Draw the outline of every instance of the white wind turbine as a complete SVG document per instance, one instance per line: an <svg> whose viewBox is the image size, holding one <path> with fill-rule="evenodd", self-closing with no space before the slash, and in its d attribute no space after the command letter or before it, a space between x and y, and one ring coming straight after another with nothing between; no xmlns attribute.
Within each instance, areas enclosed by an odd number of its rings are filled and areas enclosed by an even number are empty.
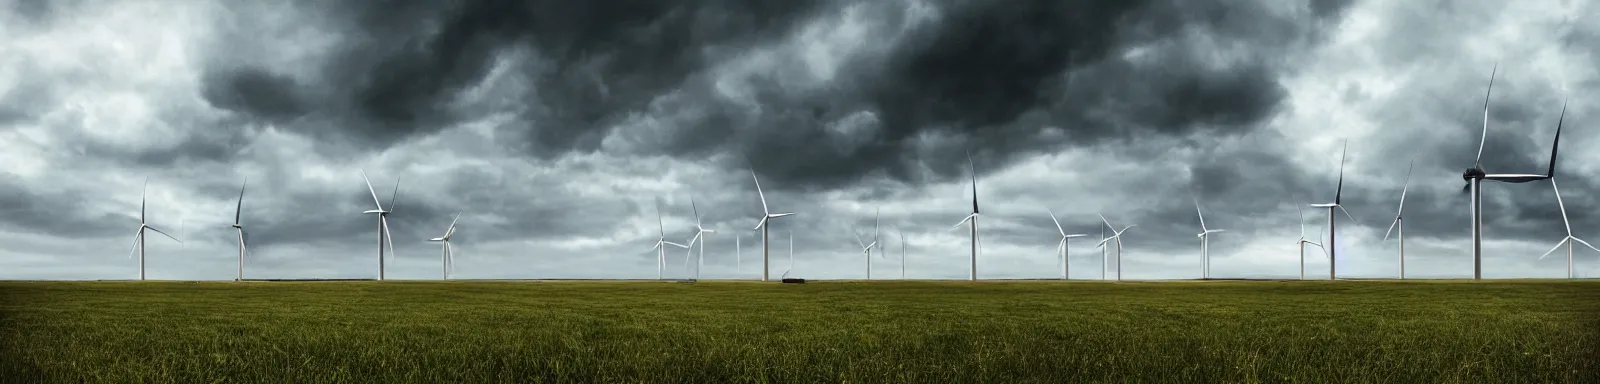
<svg viewBox="0 0 1600 384"><path fill-rule="evenodd" d="M442 242L442 279L447 280L453 267L453 252L450 241L455 231L457 222L461 213L457 213L444 234L440 237L429 239L430 242Z"/></svg>
<svg viewBox="0 0 1600 384"><path fill-rule="evenodd" d="M379 281L384 280L386 271L384 255L384 245L387 241L392 259L394 250L389 226L387 224L387 216L392 213L392 209L394 209L397 196L400 179L397 177L395 186L391 196L391 204L388 210L384 208L371 185L370 180L362 169L361 174L370 194L374 199L376 209L364 211L363 214L378 214L380 219L379 222L380 236L379 247Z"/></svg>
<svg viewBox="0 0 1600 384"><path fill-rule="evenodd" d="M1066 234L1053 211L1047 208L1047 211L1050 215L1054 223L1058 229L1059 234L1062 236L1057 248L1058 261L1062 269L1062 280L1069 280L1069 275L1070 257L1069 238L1086 237L1086 234Z"/></svg>
<svg viewBox="0 0 1600 384"><path fill-rule="evenodd" d="M146 211L146 193L148 186L148 177L145 182L141 196L140 214L139 215L140 225L133 240L133 249L130 250L129 259L136 251L139 257L139 280L145 280L145 235L147 229L161 234L168 237L181 244L182 241L154 227L147 224L145 211Z"/></svg>
<svg viewBox="0 0 1600 384"><path fill-rule="evenodd" d="M951 228L957 228L961 225L970 222L971 249L969 281L976 281L977 269L976 260L979 252L980 242L978 231L978 218L980 217L976 185L977 183L975 165L969 150L966 155L969 159L969 166L971 170L973 195L972 206L972 212L961 221Z"/></svg>
<svg viewBox="0 0 1600 384"><path fill-rule="evenodd" d="M901 248L900 275L900 279L905 280L905 270L906 266L905 263L906 259L905 254L906 242L903 233L904 232L897 227L897 233L899 236Z"/></svg>
<svg viewBox="0 0 1600 384"><path fill-rule="evenodd" d="M1395 218L1388 230L1386 230L1384 241L1388 239L1391 231L1398 229L1397 235L1399 256L1398 263L1398 275L1399 279L1405 279L1405 248L1403 222L1403 210L1405 198L1409 185L1409 178L1414 167L1414 158L1409 164L1402 191L1399 202L1399 207Z"/></svg>
<svg viewBox="0 0 1600 384"><path fill-rule="evenodd" d="M1319 243L1314 241L1308 240L1305 235L1305 226L1304 207L1300 201L1294 202L1299 214L1300 236L1297 242L1299 248L1300 264L1300 279L1305 280L1305 254L1304 249L1306 244L1316 245L1330 261L1332 257L1328 255L1326 248ZM1319 230L1319 239L1322 236Z"/></svg>
<svg viewBox="0 0 1600 384"><path fill-rule="evenodd" d="M1209 279L1209 254L1208 241L1211 233L1225 232L1225 229L1208 229L1205 224L1203 217L1203 213L1198 202L1197 197L1191 197L1194 201L1202 230L1203 231L1196 236L1200 238L1202 245L1201 253L1202 259L1202 279Z"/></svg>
<svg viewBox="0 0 1600 384"><path fill-rule="evenodd" d="M1330 280L1336 280L1336 261L1337 249L1336 245L1335 208L1345 213L1348 218L1359 226L1359 222L1341 205L1342 189L1342 175L1346 157L1347 143L1347 139L1342 147L1341 160L1335 198L1332 203L1314 204L1310 205L1311 207L1327 209L1327 227L1328 237L1324 251L1327 252L1330 264Z"/></svg>
<svg viewBox="0 0 1600 384"><path fill-rule="evenodd" d="M1539 258L1542 259L1561 247L1563 244L1567 246L1567 272L1569 280L1574 277L1573 242L1578 242L1600 253L1600 248L1597 248L1585 241L1573 235L1568 217L1565 211L1564 204L1554 177L1554 167L1552 166L1549 176L1562 214L1563 221L1567 236L1554 247ZM1558 121L1557 137L1556 142L1558 145L1561 122L1564 121L1564 114L1566 107L1564 104L1561 117ZM1552 155L1552 165L1554 157Z"/></svg>
<svg viewBox="0 0 1600 384"><path fill-rule="evenodd" d="M1557 146L1553 144L1549 168L1546 174L1489 174L1481 168L1481 159L1487 136L1489 113L1488 105L1494 78L1497 73L1497 64L1491 74L1491 78L1485 98L1483 128L1480 140L1480 144L1474 166L1463 173L1463 178L1467 183L1462 191L1471 195L1471 218L1474 279L1481 279L1482 266L1481 261L1481 232L1482 216L1481 181L1495 181L1507 183L1524 183L1548 179L1555 172L1557 153ZM1559 143L1560 126L1558 122L1555 144Z"/></svg>
<svg viewBox="0 0 1600 384"><path fill-rule="evenodd" d="M664 279L665 255L665 245L677 246L688 250L689 246L667 241L665 239L664 225L662 221L662 215L659 201L655 204L658 212L658 231L660 236L652 249L658 251L658 280Z"/></svg>
<svg viewBox="0 0 1600 384"><path fill-rule="evenodd" d="M775 218L793 215L795 213L772 213L764 197L764 193L761 189L758 178L752 168L751 174L757 189L763 208L764 215L753 230L762 230L763 260L762 281L769 281L769 265L770 261L769 242L769 235L770 221Z"/></svg>
<svg viewBox="0 0 1600 384"><path fill-rule="evenodd" d="M1122 238L1121 237L1125 231L1132 227L1137 226L1137 224L1132 224L1127 226L1126 226L1121 230L1114 230L1113 236L1101 241L1098 246L1103 248L1108 241L1115 240L1117 251L1117 270L1116 277L1117 281L1121 281L1122 270L1121 266L1121 262L1123 250ZM1097 213L1106 227L1112 227L1108 220L1107 221L1103 215Z"/></svg>
<svg viewBox="0 0 1600 384"><path fill-rule="evenodd" d="M781 275L780 279L787 279L794 265L794 257L793 246L794 244L792 230L788 232L789 238L789 262L787 267L783 274Z"/></svg>
<svg viewBox="0 0 1600 384"><path fill-rule="evenodd" d="M236 229L238 236L239 253L237 281L243 281L243 265L247 252L247 242L248 236L241 223L242 205L242 201L247 183L247 181L242 184L241 189L236 207L236 212L235 219L231 227Z"/></svg>
<svg viewBox="0 0 1600 384"><path fill-rule="evenodd" d="M701 217L698 213L697 206L691 195L691 206L695 216L697 232L688 244L689 249L686 250L686 266L687 264L687 252L692 251L692 246L693 248L698 241L699 247L698 263L694 272L694 278L698 281L700 269L703 268L703 262L705 242L702 236L707 233L715 233L715 231L703 227Z"/></svg>
<svg viewBox="0 0 1600 384"><path fill-rule="evenodd" d="M874 231L873 241L870 243L865 243L861 237L852 228L852 233L862 248L862 252L865 258L866 272L866 279L871 280L871 250L877 246L879 241L878 222L879 214L875 212Z"/></svg>

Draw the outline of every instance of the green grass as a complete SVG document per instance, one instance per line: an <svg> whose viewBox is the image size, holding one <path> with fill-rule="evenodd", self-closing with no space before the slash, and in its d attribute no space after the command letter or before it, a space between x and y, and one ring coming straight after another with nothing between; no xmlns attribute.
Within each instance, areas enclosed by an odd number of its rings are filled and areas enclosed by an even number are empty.
<svg viewBox="0 0 1600 384"><path fill-rule="evenodd" d="M1429 383L1600 382L1600 281L1403 282L1169 282L1165 283L1035 282L814 282L803 285L741 282L388 282L0 282L0 382L253 382L286 383L648 382L657 383L779 382L921 383L1216 382L1424 382Z"/></svg>

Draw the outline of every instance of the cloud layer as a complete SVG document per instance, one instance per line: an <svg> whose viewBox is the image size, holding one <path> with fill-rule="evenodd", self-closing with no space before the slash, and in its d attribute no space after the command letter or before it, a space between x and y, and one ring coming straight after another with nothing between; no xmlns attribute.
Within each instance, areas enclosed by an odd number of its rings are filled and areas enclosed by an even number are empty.
<svg viewBox="0 0 1600 384"><path fill-rule="evenodd" d="M238 265L232 217L241 184L248 181L241 217L253 244L244 272L251 278L376 277L377 225L362 170L386 205L399 183L392 223L397 254L390 277L437 278L440 266L437 238L459 211L455 276L463 278L655 278L657 255L649 249L663 229L671 241L688 242L697 210L709 229L703 277L759 277L759 201L751 175L753 167L773 211L799 212L773 225L773 275L789 269L787 236L794 235L794 274L810 278L863 278L863 257L852 233L870 232L877 211L886 258L873 260L875 277L898 277L903 233L908 278L964 278L967 273L967 231L950 228L971 209L966 152L973 154L983 212L980 277L1039 278L1059 276L1053 209L1067 232L1092 235L1071 242L1073 278L1100 277L1099 216L1127 231L1123 262L1125 278L1191 278L1199 275L1197 199L1210 227L1228 230L1211 238L1213 277L1298 276L1296 205L1333 199L1341 144L1349 140L1342 201L1358 221L1339 216L1339 275L1388 278L1396 273L1394 239L1384 242L1410 164L1405 211L1409 276L1462 277L1471 273L1466 204L1460 175L1476 155L1489 70L1499 66L1482 162L1491 173L1543 171L1563 102L1568 102L1558 175L1573 230L1580 239L1600 227L1600 184L1584 178L1600 165L1590 116L1600 105L1582 96L1600 90L1596 7L1573 1L1404 3L1333 1L735 1L671 2L614 0L582 3L507 1L375 5L314 2L11 2L1 15L0 137L8 143L0 190L0 279L123 279L137 276L137 262L127 258L143 192L149 222L185 241L153 237L148 244L148 276L161 279L232 279ZM1486 277L1564 277L1564 252L1538 260L1565 232L1549 182L1484 187ZM1600 275L1600 252L1579 248L1578 275ZM1307 209L1304 222L1310 238L1322 230L1327 211ZM683 249L671 248L667 276L685 276ZM1325 277L1328 261L1312 251L1306 267Z"/></svg>

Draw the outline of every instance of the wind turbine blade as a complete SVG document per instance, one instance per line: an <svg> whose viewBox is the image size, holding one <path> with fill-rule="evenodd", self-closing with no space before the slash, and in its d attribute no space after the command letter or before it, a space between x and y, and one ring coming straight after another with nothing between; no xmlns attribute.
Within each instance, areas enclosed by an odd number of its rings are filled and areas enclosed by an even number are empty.
<svg viewBox="0 0 1600 384"><path fill-rule="evenodd" d="M1347 217L1351 219L1355 224L1360 225L1359 220L1356 220L1342 205L1336 207L1340 210L1340 211L1345 213Z"/></svg>
<svg viewBox="0 0 1600 384"><path fill-rule="evenodd" d="M764 214L770 214L770 211L764 197L764 193L761 188L759 181L755 173L752 168L751 174L758 191L758 195L762 204Z"/></svg>
<svg viewBox="0 0 1600 384"><path fill-rule="evenodd" d="M859 235L853 228L851 231L853 236L854 236L857 241L859 246L865 248L866 246L862 239Z"/></svg>
<svg viewBox="0 0 1600 384"><path fill-rule="evenodd" d="M1562 216L1567 235L1572 237L1572 231L1570 227L1570 223L1564 207L1564 203L1559 192L1559 188L1556 184L1556 180L1552 177L1551 178L1552 186L1555 193Z"/></svg>
<svg viewBox="0 0 1600 384"><path fill-rule="evenodd" d="M1541 255L1538 259L1541 260L1547 256L1551 253L1555 251L1568 242L1571 237L1564 238L1548 251Z"/></svg>
<svg viewBox="0 0 1600 384"><path fill-rule="evenodd" d="M1397 217L1391 224L1392 225L1386 230L1385 235L1383 239L1385 242L1389 237L1392 231L1398 223L1400 219Z"/></svg>
<svg viewBox="0 0 1600 384"><path fill-rule="evenodd" d="M181 244L183 242L175 237L152 226L147 226L148 230L154 231L168 237L173 240Z"/></svg>
<svg viewBox="0 0 1600 384"><path fill-rule="evenodd" d="M240 222L242 210L242 199L244 195L245 189L247 185L247 180L242 184L238 200L236 207L236 214L234 224L239 224Z"/></svg>
<svg viewBox="0 0 1600 384"><path fill-rule="evenodd" d="M1342 195L1342 179L1343 171L1346 160L1348 139L1345 139L1342 147L1340 168L1336 190L1336 194L1334 203L1338 205L1341 201Z"/></svg>
<svg viewBox="0 0 1600 384"><path fill-rule="evenodd" d="M128 259L132 259L133 255L137 252L138 248L138 243L142 235L142 231L138 231L133 238L132 247L129 254Z"/></svg>
<svg viewBox="0 0 1600 384"><path fill-rule="evenodd" d="M654 244L652 248L649 250L653 251L657 249L662 247L664 243L664 240L658 238L658 242Z"/></svg>
<svg viewBox="0 0 1600 384"><path fill-rule="evenodd" d="M1488 106L1492 89L1497 72L1498 66L1497 62L1492 71L1488 87L1486 91L1483 112L1483 128L1480 140L1480 145L1475 160L1475 169L1481 169L1481 158L1487 133L1487 125L1489 117L1489 111Z"/></svg>
<svg viewBox="0 0 1600 384"><path fill-rule="evenodd" d="M148 176L142 188L141 196L140 215L140 221L143 225L146 221L146 201L148 185Z"/></svg>
<svg viewBox="0 0 1600 384"><path fill-rule="evenodd" d="M1115 228L1109 222L1102 214L1098 213L1097 212L1097 216L1099 216L1102 220L1106 227L1111 228Z"/></svg>
<svg viewBox="0 0 1600 384"><path fill-rule="evenodd" d="M757 223L759 224L752 229L754 230L760 230L768 221L769 217L765 216Z"/></svg>
<svg viewBox="0 0 1600 384"><path fill-rule="evenodd" d="M664 238L665 236L664 229L664 225L662 219L662 214L659 202L659 200L656 200L655 203L657 209L658 217L658 231L660 232L660 236Z"/></svg>
<svg viewBox="0 0 1600 384"><path fill-rule="evenodd" d="M455 216L450 225L447 229L446 237L450 236L453 233L460 216L462 212L458 212Z"/></svg>
<svg viewBox="0 0 1600 384"><path fill-rule="evenodd" d="M1405 181L1403 185L1402 194L1400 198L1399 209L1397 209L1397 217L1403 214L1403 209L1406 195L1407 195L1409 184L1409 180L1413 170L1414 166L1414 157L1408 166L1408 171L1406 175Z"/></svg>
<svg viewBox="0 0 1600 384"><path fill-rule="evenodd" d="M1116 231L1116 234L1119 236L1129 228L1137 226L1137 224L1132 224L1124 227L1122 230Z"/></svg>
<svg viewBox="0 0 1600 384"><path fill-rule="evenodd" d="M697 229L701 229L701 219L698 213L697 206L693 197L691 193L690 197L691 201L691 205L694 216L695 216Z"/></svg>
<svg viewBox="0 0 1600 384"><path fill-rule="evenodd" d="M400 184L400 178L398 175L396 181L391 197L391 205L387 208L390 213L394 212L396 207L396 201L398 194L398 187Z"/></svg>
<svg viewBox="0 0 1600 384"><path fill-rule="evenodd" d="M390 260L394 260L396 257L395 253L398 251L394 247L392 241L392 232L387 224L387 220L386 216L381 218L381 222L384 238L388 245L390 252L388 253Z"/></svg>
<svg viewBox="0 0 1600 384"><path fill-rule="evenodd" d="M1047 211L1050 215L1054 223L1057 227L1059 232L1064 236L1067 236L1057 218L1053 213L1054 212L1047 207Z"/></svg>
<svg viewBox="0 0 1600 384"><path fill-rule="evenodd" d="M978 199L976 186L977 182L975 164L969 149L967 153L969 160L969 167L971 170L973 197L973 213L979 213Z"/></svg>
<svg viewBox="0 0 1600 384"><path fill-rule="evenodd" d="M873 240L874 238L873 244L876 244L879 240L879 221L881 210L875 210L874 233Z"/></svg>
<svg viewBox="0 0 1600 384"><path fill-rule="evenodd" d="M374 200L375 204L379 210L383 210L381 203L374 190L370 183L370 181L365 173L363 168L361 172L364 182L368 188L371 195Z"/></svg>
<svg viewBox="0 0 1600 384"><path fill-rule="evenodd" d="M1300 235L1303 240L1305 233L1305 223L1303 210L1304 206L1300 202L1296 201L1292 203L1296 206L1299 216L1300 220L1300 229L1301 227Z"/></svg>
<svg viewBox="0 0 1600 384"><path fill-rule="evenodd" d="M1571 240L1575 241L1586 246L1593 250L1600 252L1600 248L1596 248L1596 247L1581 239L1575 237L1571 237Z"/></svg>
<svg viewBox="0 0 1600 384"><path fill-rule="evenodd" d="M691 239L691 241L687 243L687 246L692 247L701 237L702 232L697 232Z"/></svg>
<svg viewBox="0 0 1600 384"><path fill-rule="evenodd" d="M1552 148L1551 157L1547 174L1548 177L1553 177L1555 173L1556 169L1557 154L1559 146L1559 140L1562 129L1562 126L1564 122L1564 116L1567 105L1566 100L1564 102L1560 118L1558 120L1558 126Z"/></svg>
<svg viewBox="0 0 1600 384"><path fill-rule="evenodd" d="M953 226L952 225L952 229L957 228L966 223L974 217L977 215L975 214L969 214L969 215L964 218L964 219Z"/></svg>

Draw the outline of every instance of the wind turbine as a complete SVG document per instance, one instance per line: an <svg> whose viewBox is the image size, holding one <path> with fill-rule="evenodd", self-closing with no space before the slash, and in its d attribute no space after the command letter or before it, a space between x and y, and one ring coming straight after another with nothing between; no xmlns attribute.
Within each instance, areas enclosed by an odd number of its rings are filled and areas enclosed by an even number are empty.
<svg viewBox="0 0 1600 384"><path fill-rule="evenodd" d="M788 231L789 239L789 262L784 273L781 275L780 279L787 279L791 271L794 264L793 254L793 239L792 230Z"/></svg>
<svg viewBox="0 0 1600 384"><path fill-rule="evenodd" d="M852 229L852 233L862 248L862 252L865 258L866 266L866 276L867 280L871 280L871 250L877 246L879 241L878 233L878 213L875 211L874 232L873 241L870 243L865 243L861 237Z"/></svg>
<svg viewBox="0 0 1600 384"><path fill-rule="evenodd" d="M392 239L387 221L387 216L392 213L398 193L398 187L400 179L397 177L395 186L391 198L391 204L388 210L384 209L363 169L361 171L362 177L368 188L371 195L374 199L376 209L364 211L363 214L379 214L380 229L379 254L379 280L385 280L385 272L384 245L387 241L392 259L394 250L392 243Z"/></svg>
<svg viewBox="0 0 1600 384"><path fill-rule="evenodd" d="M1336 258L1337 250L1335 236L1336 230L1334 208L1344 212L1351 221L1359 225L1359 222L1341 205L1342 191L1342 176L1347 152L1347 139L1342 146L1341 161L1335 198L1332 203L1314 204L1310 205L1311 207L1327 209L1327 230L1328 234L1327 245L1323 250L1327 252L1330 263L1330 280L1336 280Z"/></svg>
<svg viewBox="0 0 1600 384"><path fill-rule="evenodd" d="M903 280L905 279L905 250L906 244L902 229L897 228L897 233L899 236L901 248L901 260L900 267L901 271L900 279Z"/></svg>
<svg viewBox="0 0 1600 384"><path fill-rule="evenodd" d="M1102 260L1102 280L1106 280L1106 273L1109 262L1108 249L1102 246L1101 245ZM1101 225L1100 230L1101 244L1105 242L1107 238L1105 234L1106 225Z"/></svg>
<svg viewBox="0 0 1600 384"><path fill-rule="evenodd" d="M1121 261L1123 248L1121 235L1127 230L1132 227L1137 226L1137 224L1133 224L1126 226L1121 230L1114 230L1113 236L1102 241L1097 245L1100 247L1104 247L1107 242L1111 240L1115 240L1117 251L1117 273L1116 275L1117 281L1121 281L1122 270L1121 265ZM1112 227L1108 220L1107 221L1103 215L1097 213L1106 227Z"/></svg>
<svg viewBox="0 0 1600 384"><path fill-rule="evenodd" d="M1202 279L1209 279L1209 256L1208 242L1210 233L1224 232L1224 229L1208 229L1205 224L1203 218L1203 213L1198 202L1197 197L1193 197L1199 218L1201 228L1202 232L1197 235L1201 240L1202 246Z"/></svg>
<svg viewBox="0 0 1600 384"><path fill-rule="evenodd" d="M1062 236L1057 248L1058 258L1062 268L1062 280L1069 280L1069 275L1070 256L1069 247L1069 238L1084 237L1088 235L1084 234L1066 234L1053 211L1047 208L1047 210L1056 226L1061 236Z"/></svg>
<svg viewBox="0 0 1600 384"><path fill-rule="evenodd" d="M1541 260L1557 249L1559 249L1564 243L1567 247L1567 259L1568 279L1574 278L1573 242L1578 242L1600 253L1600 248L1597 248L1585 241L1573 235L1560 193L1554 177L1553 167L1550 174L1550 180L1560 208L1567 236L1554 247L1540 257ZM1561 120L1564 120L1564 112L1566 107L1564 104ZM1558 138L1560 129L1560 120L1558 120Z"/></svg>
<svg viewBox="0 0 1600 384"><path fill-rule="evenodd" d="M665 245L677 246L688 250L689 246L667 241L665 239L664 224L662 223L661 212L659 201L657 201L656 206L658 213L658 231L660 236L652 249L658 251L658 280L663 279L664 275L665 257Z"/></svg>
<svg viewBox="0 0 1600 384"><path fill-rule="evenodd" d="M961 225L970 221L971 243L971 251L969 281L975 281L977 273L976 261L979 249L978 218L980 214L979 210L976 185L977 183L975 165L969 150L966 155L969 159L969 166L971 170L973 191L973 198L972 202L973 210L968 216L951 228L957 228Z"/></svg>
<svg viewBox="0 0 1600 384"><path fill-rule="evenodd" d="M429 239L429 241L442 243L442 266L443 280L447 280L450 272L453 268L453 251L450 244L450 240L455 232L456 224L459 218L460 214L459 212L452 221L444 235L440 237Z"/></svg>
<svg viewBox="0 0 1600 384"><path fill-rule="evenodd" d="M140 225L133 240L134 244L130 252L129 257L131 258L136 251L139 256L139 271L140 281L145 280L145 239L146 229L157 232L174 240L182 245L182 241L165 232L147 224L146 219L146 193L148 186L148 179L147 177L141 195L140 216L139 214Z"/></svg>
<svg viewBox="0 0 1600 384"><path fill-rule="evenodd" d="M1333 259L1328 254L1326 248L1319 243L1309 240L1305 237L1305 226L1304 207L1299 201L1294 202L1299 214L1300 222L1300 236L1297 242L1299 248L1300 264L1300 279L1305 280L1305 254L1304 249L1306 244L1316 245L1330 261ZM1319 239L1321 234L1319 230Z"/></svg>
<svg viewBox="0 0 1600 384"><path fill-rule="evenodd" d="M1483 128L1480 140L1480 144L1474 166L1464 172L1463 179L1467 182L1462 192L1471 194L1472 240L1474 280L1481 279L1481 230L1482 218L1481 181L1495 181L1507 183L1524 183L1549 179L1554 172L1556 165L1556 158L1559 141L1560 127L1559 123L1551 153L1551 157L1547 173L1543 175L1535 174L1489 174L1481 168L1481 159L1488 128L1488 105L1494 78L1497 73L1497 64L1492 72L1485 98Z"/></svg>
<svg viewBox="0 0 1600 384"><path fill-rule="evenodd" d="M1385 234L1384 241L1388 239L1391 231L1398 229L1398 234L1397 238L1398 242L1399 258L1398 263L1398 273L1399 279L1405 279L1405 262L1404 264L1405 249L1403 223L1403 210L1406 193L1408 192L1409 181L1414 165L1414 158L1408 166L1408 170L1403 187L1399 205L1395 219Z"/></svg>
<svg viewBox="0 0 1600 384"><path fill-rule="evenodd" d="M752 167L751 173L758 191L758 195L761 200L764 214L757 226L753 230L762 230L763 258L762 282L769 281L769 265L770 259L769 244L769 230L770 226L769 221L776 218L785 216L794 215L794 213L772 213L764 197L764 193L761 189L758 179Z"/></svg>
<svg viewBox="0 0 1600 384"><path fill-rule="evenodd" d="M715 233L715 230L703 228L701 217L698 213L697 206L691 194L691 206L695 216L697 232L687 246L692 248L698 241L699 247L699 251L698 264L694 272L694 278L698 281L700 269L703 267L704 247L705 241L701 239L705 233ZM687 256L686 263L687 265Z"/></svg>
<svg viewBox="0 0 1600 384"><path fill-rule="evenodd" d="M241 223L242 205L242 200L247 182L242 183L241 189L236 207L236 212L235 219L231 227L236 229L238 236L239 253L237 281L243 281L243 265L247 252L247 242L248 236Z"/></svg>

